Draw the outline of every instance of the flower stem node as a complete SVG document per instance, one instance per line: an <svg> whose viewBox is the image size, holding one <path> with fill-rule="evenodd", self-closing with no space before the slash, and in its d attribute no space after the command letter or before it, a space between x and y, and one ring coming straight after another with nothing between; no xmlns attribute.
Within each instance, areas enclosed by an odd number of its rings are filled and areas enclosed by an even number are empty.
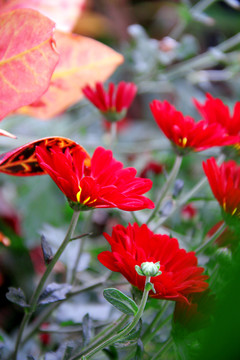
<svg viewBox="0 0 240 360"><path fill-rule="evenodd" d="M126 115L127 111L127 109L123 109L122 111L118 112L117 112L115 108L112 108L107 111L101 111L102 114L105 119L110 122L117 122L124 119Z"/></svg>
<svg viewBox="0 0 240 360"><path fill-rule="evenodd" d="M91 210L92 208L79 202L72 201L71 199L67 198L69 205L74 211L84 211Z"/></svg>
<svg viewBox="0 0 240 360"><path fill-rule="evenodd" d="M156 291L154 287L154 284L150 282L147 282L145 286L145 289L148 291L153 291L154 294L156 294Z"/></svg>
<svg viewBox="0 0 240 360"><path fill-rule="evenodd" d="M146 276L155 277L162 274L163 273L159 270L160 268L160 261L159 261L155 263L151 262L143 262L141 265L141 267L137 265L135 267L136 272L141 276Z"/></svg>

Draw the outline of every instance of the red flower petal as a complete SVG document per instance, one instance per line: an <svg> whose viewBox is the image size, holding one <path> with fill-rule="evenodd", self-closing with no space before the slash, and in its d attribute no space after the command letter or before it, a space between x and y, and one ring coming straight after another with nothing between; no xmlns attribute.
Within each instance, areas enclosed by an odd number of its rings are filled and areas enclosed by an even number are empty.
<svg viewBox="0 0 240 360"><path fill-rule="evenodd" d="M150 292L150 296L157 298L178 301L182 301L189 303L188 295L194 293L203 291L209 286L205 281L208 277L202 274L205 269L197 266L197 258L193 252L187 253L184 249L179 249L179 245L177 240L166 235L154 235L152 231L145 225L139 227L135 222L134 226L129 224L127 228L119 224L113 228L112 235L104 234L111 247L111 251L105 251L98 255L98 258L101 263L112 271L120 272L132 285L137 287L143 291L144 287L145 278L137 274L135 270L135 265L141 266L142 262L151 261L155 262L160 261L160 269L163 273L159 276L151 278L157 294Z"/></svg>
<svg viewBox="0 0 240 360"><path fill-rule="evenodd" d="M197 151L201 151L214 146L224 146L238 143L240 140L240 136L229 136L226 130L218 123L209 123L206 119L196 123L190 116L183 116L183 114L175 109L176 108L166 101L161 102L156 100L154 100L150 105L151 110L158 125L167 138L173 142L179 149L185 149Z"/></svg>

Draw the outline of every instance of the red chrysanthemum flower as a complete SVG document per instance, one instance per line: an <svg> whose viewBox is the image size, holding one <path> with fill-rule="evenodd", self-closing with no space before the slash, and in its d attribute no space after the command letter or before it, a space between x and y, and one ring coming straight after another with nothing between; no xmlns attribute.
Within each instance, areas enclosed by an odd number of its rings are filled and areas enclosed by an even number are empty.
<svg viewBox="0 0 240 360"><path fill-rule="evenodd" d="M122 82L121 81L115 89L114 83L109 83L108 91L105 91L102 83L98 82L96 83L96 87L97 88L93 89L89 86L87 86L82 90L84 94L103 114L105 118L109 121L115 121L122 120L126 115L126 113L132 102L135 96L137 91L137 86L133 83Z"/></svg>
<svg viewBox="0 0 240 360"><path fill-rule="evenodd" d="M179 245L177 239L164 235L155 235L145 224L140 227L135 223L133 226L129 224L127 228L119 224L113 228L112 236L103 234L111 246L111 251L102 252L98 256L99 261L110 270L121 273L132 285L143 291L145 282L145 277L138 275L135 269L136 265L140 266L144 262L156 262L160 261L160 270L162 274L156 277L152 277L151 280L157 293L150 292L150 296L154 298L164 299L178 301L183 301L189 303L188 296L193 293L203 291L209 286L205 281L208 277L202 274L205 269L197 266L197 259L194 252L187 253L184 249L179 249Z"/></svg>
<svg viewBox="0 0 240 360"><path fill-rule="evenodd" d="M186 150L201 151L214 146L222 146L234 144L239 141L239 137L235 136L229 136L223 127L216 123L210 124L206 121L202 120L196 123L194 119L188 116L184 116L181 112L177 111L174 106L165 101L161 102L155 99L150 105L152 113L158 125L167 138L173 142L177 146L178 150Z"/></svg>
<svg viewBox="0 0 240 360"><path fill-rule="evenodd" d="M84 209L93 208L118 208L124 210L131 211L140 210L146 208L154 208L154 204L151 200L141 195L149 191L152 186L151 180L146 179L136 178L136 169L132 168L123 169L123 164L113 158L112 152L101 147L96 149L91 159L91 166L86 168L85 163L86 153L81 146L76 146L71 154L68 148L64 151L57 147L48 150L46 146L42 145L36 147L36 155L40 166L48 173L68 199L73 203L72 205Z"/></svg>
<svg viewBox="0 0 240 360"><path fill-rule="evenodd" d="M196 107L205 120L207 120L209 124L214 124L216 123L221 125L226 131L230 135L238 135L240 131L240 102L236 102L233 112L232 116L231 116L229 108L223 103L221 99L212 97L208 92L206 95L206 100L204 104L202 104L194 98L194 103Z"/></svg>
<svg viewBox="0 0 240 360"><path fill-rule="evenodd" d="M225 212L231 215L240 216L240 167L232 160L225 162L219 166L217 164L215 159L211 158L206 161L206 163L203 162L203 168L205 173L207 177L213 193L215 197Z"/></svg>

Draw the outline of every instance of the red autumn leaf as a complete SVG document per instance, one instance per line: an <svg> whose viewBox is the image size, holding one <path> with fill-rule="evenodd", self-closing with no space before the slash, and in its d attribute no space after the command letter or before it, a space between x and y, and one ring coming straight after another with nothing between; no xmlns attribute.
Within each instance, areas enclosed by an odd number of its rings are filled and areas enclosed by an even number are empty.
<svg viewBox="0 0 240 360"><path fill-rule="evenodd" d="M68 148L71 152L76 146L79 147L79 145L73 141L69 139L61 137L51 137L47 138L39 139L38 140L31 142L9 152L0 155L0 172L5 173L9 175L20 176L28 176L43 175L47 173L39 166L36 156L35 151L35 147L44 144L49 149L55 146L63 149ZM82 148L86 153L85 165L90 167L90 157L84 148Z"/></svg>
<svg viewBox="0 0 240 360"><path fill-rule="evenodd" d="M56 0L52 1L48 0L10 0L6 1L0 0L0 13L11 11L15 9L29 8L36 10L40 12L44 15L51 19L56 23L56 27L61 30L68 32L70 32L74 26L78 17L79 17L85 5L85 0L73 0L69 1L63 0Z"/></svg>
<svg viewBox="0 0 240 360"><path fill-rule="evenodd" d="M93 39L78 35L56 32L56 41L58 50L60 54L60 60L53 74L48 91L36 102L27 107L20 109L19 112L28 114L43 119L48 119L62 112L73 104L79 101L83 97L82 89L86 84L93 85L98 81L105 81L123 61L123 56L107 46Z"/></svg>
<svg viewBox="0 0 240 360"><path fill-rule="evenodd" d="M58 55L55 49L53 35L54 23L50 20L36 11L28 9L20 9L5 13L0 15L0 119L22 106L30 104L37 99L47 90L51 76L58 60Z"/></svg>

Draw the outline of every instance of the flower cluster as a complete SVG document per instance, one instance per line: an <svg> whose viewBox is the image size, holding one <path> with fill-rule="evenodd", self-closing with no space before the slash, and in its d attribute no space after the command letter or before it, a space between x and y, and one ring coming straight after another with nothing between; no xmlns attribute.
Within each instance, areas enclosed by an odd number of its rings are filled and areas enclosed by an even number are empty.
<svg viewBox="0 0 240 360"><path fill-rule="evenodd" d="M210 124L207 120L203 120L196 122L189 116L184 116L181 112L176 110L175 107L166 101L161 102L155 99L150 105L151 110L158 125L167 138L178 148L178 152L195 151L202 151L214 146L222 146L235 144L239 142L239 136L230 136L224 128L219 124L215 122Z"/></svg>
<svg viewBox="0 0 240 360"><path fill-rule="evenodd" d="M151 200L141 195L152 189L152 182L148 179L143 179L135 177L136 173L136 169L132 168L127 168L123 169L123 164L113 158L112 152L101 147L96 149L91 159L91 166L87 167L85 164L86 153L81 146L75 147L71 154L67 148L65 151L57 147L49 149L44 145L36 146L36 154L39 164L44 171L47 172L70 201L73 206L83 209L96 208L118 208L124 210L131 211L140 210L146 208L153 208L154 204Z"/></svg>
<svg viewBox="0 0 240 360"><path fill-rule="evenodd" d="M122 225L118 225L113 228L112 235L104 234L111 247L111 251L102 252L98 256L99 261L105 266L112 271L119 272L134 286L143 291L144 289L145 279L134 270L136 265L140 266L145 262L151 262L155 263L160 262L160 267L161 275L151 278L151 282L153 283L156 293L150 292L150 296L154 298L178 301L189 303L188 296L193 293L204 291L209 286L205 280L209 277L202 274L205 269L197 266L197 259L194 252L187 252L183 249L179 249L179 245L177 239L164 235L155 235L145 224L140 227L135 223L126 228Z"/></svg>

